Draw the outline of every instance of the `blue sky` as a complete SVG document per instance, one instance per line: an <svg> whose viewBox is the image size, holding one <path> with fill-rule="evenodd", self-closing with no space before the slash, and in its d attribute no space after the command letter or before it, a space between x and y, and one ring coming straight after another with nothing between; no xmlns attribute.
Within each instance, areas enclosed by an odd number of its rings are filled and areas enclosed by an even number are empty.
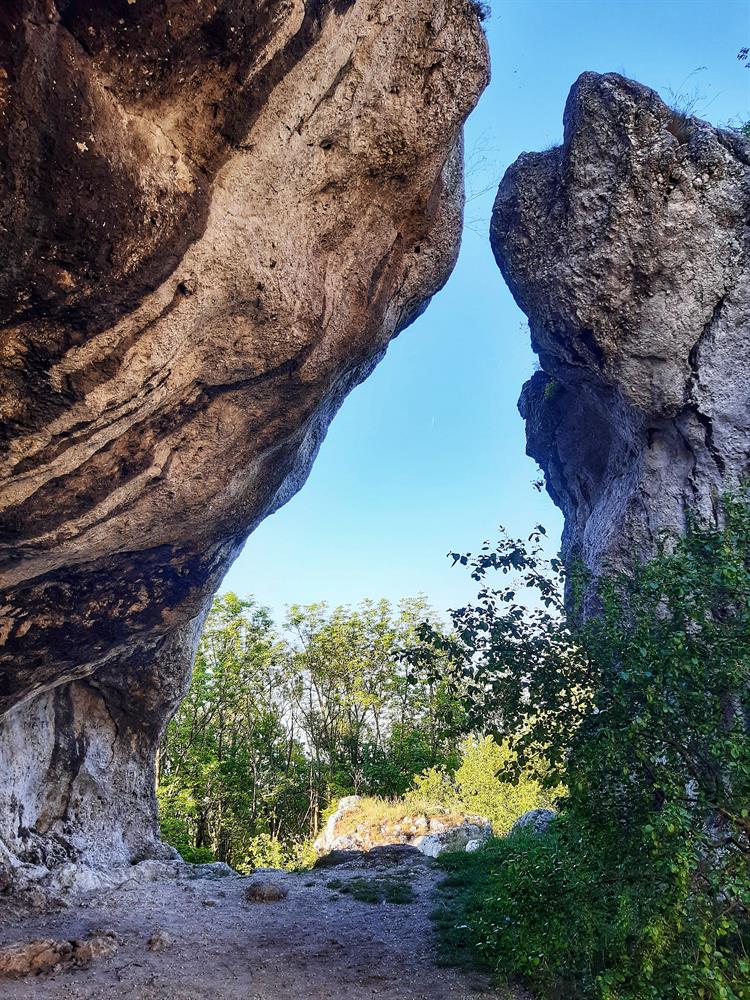
<svg viewBox="0 0 750 1000"><path fill-rule="evenodd" d="M750 43L750 3L738 0L495 0L487 28L492 60L492 82L466 126L468 194L481 192L468 203L460 261L447 285L418 321L401 334L371 377L350 395L331 427L307 483L297 496L256 530L226 578L222 589L254 595L278 614L292 602L355 603L364 597L397 599L423 592L439 611L462 604L474 591L465 573L444 557L448 549L474 549L502 524L513 534L525 534L541 520L556 546L562 519L548 497L532 488L537 466L525 456L523 425L515 407L519 391L534 365L526 324L494 264L486 233L495 189L504 170L524 150L539 150L561 141L563 107L570 86L582 71L619 72L656 89L669 102L692 100L697 115L718 124L750 119L750 72L735 59L739 48Z"/></svg>

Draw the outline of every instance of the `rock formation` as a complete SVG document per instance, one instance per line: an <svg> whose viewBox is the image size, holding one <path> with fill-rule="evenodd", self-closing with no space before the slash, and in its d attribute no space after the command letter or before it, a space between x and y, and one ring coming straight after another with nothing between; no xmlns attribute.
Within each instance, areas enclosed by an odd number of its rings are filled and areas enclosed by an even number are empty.
<svg viewBox="0 0 750 1000"><path fill-rule="evenodd" d="M650 552L661 530L684 528L686 509L714 518L719 497L750 470L750 272L748 268L750 193L750 144L744 137L672 111L653 91L619 76L584 73L572 89L564 112L564 145L543 153L523 154L506 172L495 201L490 238L500 268L518 304L528 316L533 343L542 367L523 388L519 406L527 427L527 450L544 469L548 491L565 514L564 552L581 557L594 572Z"/></svg>
<svg viewBox="0 0 750 1000"><path fill-rule="evenodd" d="M250 531L301 487L329 422L346 394L371 371L394 336L416 317L450 273L458 250L462 211L461 127L487 80L486 44L470 0L98 0L9 0L0 12L0 315L2 319L0 477L1 642L0 657L0 857L48 866L73 858L100 867L159 855L153 788L154 748L187 683L197 634L212 594Z"/></svg>
<svg viewBox="0 0 750 1000"><path fill-rule="evenodd" d="M350 857L354 853L367 852L393 846L410 846L426 856L434 858L448 851L474 851L484 844L493 834L491 821L485 817L456 810L441 808L430 814L410 809L406 802L396 815L369 815L360 796L352 795L341 799L314 844L319 860L324 862L327 855Z"/></svg>

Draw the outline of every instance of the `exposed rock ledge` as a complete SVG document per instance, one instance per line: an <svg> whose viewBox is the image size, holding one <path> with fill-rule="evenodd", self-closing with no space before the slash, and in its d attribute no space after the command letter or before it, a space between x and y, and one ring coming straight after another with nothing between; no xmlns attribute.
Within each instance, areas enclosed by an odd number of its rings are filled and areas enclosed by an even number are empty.
<svg viewBox="0 0 750 1000"><path fill-rule="evenodd" d="M564 549L582 557L593 571L649 553L660 531L683 527L686 508L713 517L718 496L750 470L750 273L748 266L750 195L750 144L743 137L674 113L651 90L618 76L586 73L573 86L565 109L563 146L543 153L524 154L508 170L497 193L490 236L497 261L520 307L526 312L541 368L524 387L519 405L527 427L527 451L543 466L549 492L565 514Z"/></svg>
<svg viewBox="0 0 750 1000"><path fill-rule="evenodd" d="M406 802L398 818L391 816L372 818L360 813L361 796L354 795L342 798L315 842L315 849L325 862L325 855L368 851L394 845L403 845L414 848L427 857L435 858L448 851L476 851L492 836L492 826L488 818L443 809L429 815L410 809Z"/></svg>
<svg viewBox="0 0 750 1000"><path fill-rule="evenodd" d="M458 250L462 209L461 127L487 80L487 44L468 0L192 0L124 1L14 0L0 11L0 304L3 329L0 363L0 562L2 566L0 690L0 855L50 867L73 859L106 867L166 853L156 837L153 774L154 745L186 686L198 629L212 594L250 530L300 488L330 420L348 391L369 373L393 336L411 322L449 275Z"/></svg>

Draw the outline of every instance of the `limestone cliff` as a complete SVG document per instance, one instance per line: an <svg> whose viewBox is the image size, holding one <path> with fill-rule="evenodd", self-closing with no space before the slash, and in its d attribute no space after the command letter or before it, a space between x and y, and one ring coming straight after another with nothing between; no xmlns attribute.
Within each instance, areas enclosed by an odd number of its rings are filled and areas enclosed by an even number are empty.
<svg viewBox="0 0 750 1000"><path fill-rule="evenodd" d="M550 495L565 513L564 551L581 556L593 571L649 553L662 529L681 529L688 509L713 518L718 497L750 471L750 272L748 268L750 197L750 144L742 137L673 112L653 91L619 76L586 73L574 85L565 108L563 146L545 152L522 155L508 170L497 193L490 236L498 265L528 320L541 368L524 387L519 405L527 427L527 451L543 466Z"/></svg>
<svg viewBox="0 0 750 1000"><path fill-rule="evenodd" d="M394 336L416 317L450 273L457 253L463 212L461 126L487 81L487 51L473 4L465 0L12 0L0 12L0 402L3 419L0 437L0 855L49 866L69 858L105 866L159 854L153 791L154 747L187 682L196 638L210 597L250 531L301 487L328 424L347 392L370 372Z"/></svg>

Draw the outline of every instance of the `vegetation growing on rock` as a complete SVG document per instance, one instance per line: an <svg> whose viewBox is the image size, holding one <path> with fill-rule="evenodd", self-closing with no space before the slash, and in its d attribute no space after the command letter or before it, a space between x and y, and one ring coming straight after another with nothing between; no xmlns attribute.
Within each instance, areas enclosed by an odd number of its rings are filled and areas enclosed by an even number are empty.
<svg viewBox="0 0 750 1000"><path fill-rule="evenodd" d="M507 540L465 561L482 585L478 603L453 614L456 632L442 641L442 655L451 650L456 666L474 673L470 707L475 713L502 720L518 756L547 783L559 780L568 789L559 818L539 837L521 830L475 857L453 856L446 861L453 900L438 912L440 931L449 948L457 948L451 928L462 927L457 941L502 975L522 975L542 996L606 1000L746 1000L750 995L750 697L750 499L727 497L719 526L692 521L684 538L664 538L655 557L626 574L602 578L597 588L602 613L582 624L565 615L559 596L560 564L547 565L536 548ZM490 588L485 577L489 570L516 571L539 592L539 607L529 613L516 602L512 587Z"/></svg>

